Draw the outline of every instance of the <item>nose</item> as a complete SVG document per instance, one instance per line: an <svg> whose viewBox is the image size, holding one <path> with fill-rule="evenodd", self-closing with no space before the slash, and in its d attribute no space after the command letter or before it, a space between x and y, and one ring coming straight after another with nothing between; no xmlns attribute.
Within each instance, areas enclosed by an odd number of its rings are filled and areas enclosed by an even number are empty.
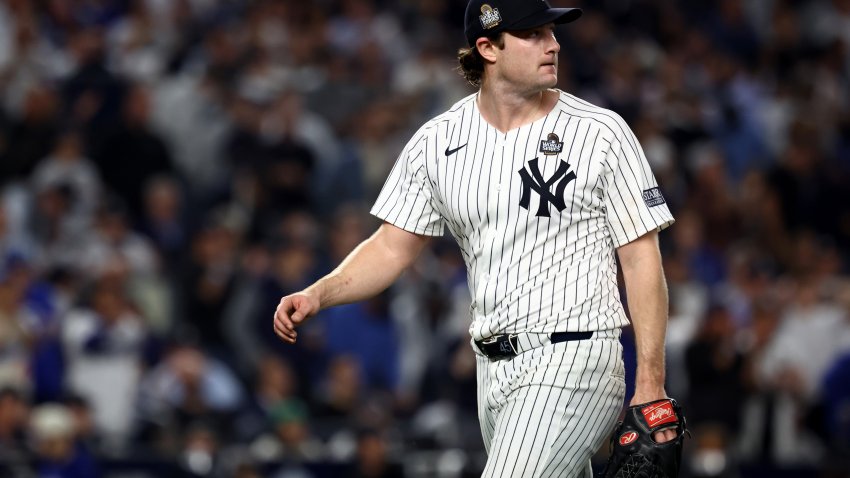
<svg viewBox="0 0 850 478"><path fill-rule="evenodd" d="M555 36L553 32L549 37L549 41L547 45L547 53L559 54L560 49L560 45Z"/></svg>

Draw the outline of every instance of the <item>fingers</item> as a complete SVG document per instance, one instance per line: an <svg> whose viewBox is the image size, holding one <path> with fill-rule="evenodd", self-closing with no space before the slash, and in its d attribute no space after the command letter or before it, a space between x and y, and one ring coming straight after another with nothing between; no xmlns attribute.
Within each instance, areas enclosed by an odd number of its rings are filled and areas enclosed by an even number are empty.
<svg viewBox="0 0 850 478"><path fill-rule="evenodd" d="M295 343L297 336L295 329L296 322L293 320L294 310L294 306L291 297L288 296L281 299L274 316L274 331L281 339L289 343Z"/></svg>
<svg viewBox="0 0 850 478"><path fill-rule="evenodd" d="M276 334L283 340L289 343L295 343L297 336L295 328L305 321L311 314L313 309L310 302L303 297L296 294L297 295L287 296L282 298L276 310L274 318L274 329Z"/></svg>
<svg viewBox="0 0 850 478"><path fill-rule="evenodd" d="M653 438L658 443L662 443L670 441L677 437L677 433L675 429L667 429L663 430L660 430L654 433Z"/></svg>
<svg viewBox="0 0 850 478"><path fill-rule="evenodd" d="M282 327L275 321L274 328L275 334L284 341L293 344L296 342L297 337L297 333L292 330L288 330Z"/></svg>

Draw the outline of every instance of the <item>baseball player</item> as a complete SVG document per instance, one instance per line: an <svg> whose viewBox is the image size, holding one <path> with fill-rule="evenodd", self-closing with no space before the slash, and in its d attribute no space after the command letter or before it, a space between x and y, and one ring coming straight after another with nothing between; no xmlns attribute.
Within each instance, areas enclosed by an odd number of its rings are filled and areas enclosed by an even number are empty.
<svg viewBox="0 0 850 478"><path fill-rule="evenodd" d="M545 0L471 0L467 7L464 27L469 46L458 53L463 75L479 90L422 126L403 149L371 212L385 222L332 272L303 291L283 297L275 313L274 330L285 342L296 342L296 327L323 308L368 298L387 288L447 226L459 245L467 266L471 296L471 345L477 355L479 419L488 457L483 477L591 477L590 458L614 427L624 400L625 387L620 332L628 322L618 294L615 254L619 257L637 342L638 362L634 404L665 398L663 354L667 315L667 295L656 234L674 221L639 144L620 116L556 89L559 45L554 36L554 26L579 19L581 9L551 8ZM671 440L677 432L665 429L654 434L657 441Z"/></svg>

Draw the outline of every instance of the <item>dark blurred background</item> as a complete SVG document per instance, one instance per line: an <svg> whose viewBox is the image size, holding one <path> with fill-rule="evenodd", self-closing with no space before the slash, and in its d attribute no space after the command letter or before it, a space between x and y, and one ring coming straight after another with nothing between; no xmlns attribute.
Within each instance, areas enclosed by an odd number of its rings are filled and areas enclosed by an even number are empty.
<svg viewBox="0 0 850 478"><path fill-rule="evenodd" d="M272 332L271 317L281 295L300 289L327 272L378 225L367 212L403 144L421 123L473 91L454 70L465 0L0 0L0 477L478 477L485 459L475 411L474 361L467 335L469 299L462 257L451 239L437 240L411 271L386 293L371 301L328 310L303 329L297 346L283 345ZM560 29L560 88L622 114L639 138L678 223L660 235L670 294L667 391L684 405L694 435L687 442L683 477L848 477L850 470L850 0L579 0L553 4L585 8L581 21ZM631 371L634 349L628 330L623 338ZM607 446L595 459L604 464Z"/></svg>

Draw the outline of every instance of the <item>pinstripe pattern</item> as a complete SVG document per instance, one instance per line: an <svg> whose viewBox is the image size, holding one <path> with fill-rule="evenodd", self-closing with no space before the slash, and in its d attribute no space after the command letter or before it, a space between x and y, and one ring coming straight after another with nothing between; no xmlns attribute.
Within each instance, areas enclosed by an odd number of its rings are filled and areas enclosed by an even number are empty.
<svg viewBox="0 0 850 478"><path fill-rule="evenodd" d="M650 207L645 204L641 192L658 186L634 134L618 115L561 92L558 104L546 117L503 134L481 119L474 94L462 100L450 110L425 124L413 137L399 157L371 213L406 230L425 235L441 235L446 226L460 246L468 271L468 281L472 298L472 338L483 339L497 333L611 330L628 324L617 291L614 249L652 230L664 228L674 221L666 204ZM542 178L552 178L562 159L576 175L563 192L567 208L548 217L536 217L540 196L533 193L529 210L519 207L523 184L518 172L538 157ZM553 132L564 142L562 154L546 156L539 152L540 142ZM447 157L445 151L465 144L463 148Z"/></svg>
<svg viewBox="0 0 850 478"><path fill-rule="evenodd" d="M473 342L500 333L518 333L520 354L509 360L491 360L478 353L477 373L479 414L482 434L489 456L483 477L590 477L589 459L612 428L624 398L622 351L618 340L620 328L628 323L617 290L615 248L674 222L666 204L646 204L644 193L658 187L638 142L625 122L616 114L560 91L559 102L547 116L503 134L483 120L477 108L477 95L469 96L421 127L402 151L373 208L372 214L405 230L424 235L442 235L446 227L458 243L467 267L472 303L470 332ZM593 339L551 344L547 334L565 331L595 331ZM546 156L539 150L552 133L564 144L559 153Z"/></svg>
<svg viewBox="0 0 850 478"><path fill-rule="evenodd" d="M608 337L543 346L519 355L511 360L492 361L483 356L478 355L479 417L488 457L483 477L589 477L589 460L612 430L624 399L625 387L621 345L616 338Z"/></svg>

